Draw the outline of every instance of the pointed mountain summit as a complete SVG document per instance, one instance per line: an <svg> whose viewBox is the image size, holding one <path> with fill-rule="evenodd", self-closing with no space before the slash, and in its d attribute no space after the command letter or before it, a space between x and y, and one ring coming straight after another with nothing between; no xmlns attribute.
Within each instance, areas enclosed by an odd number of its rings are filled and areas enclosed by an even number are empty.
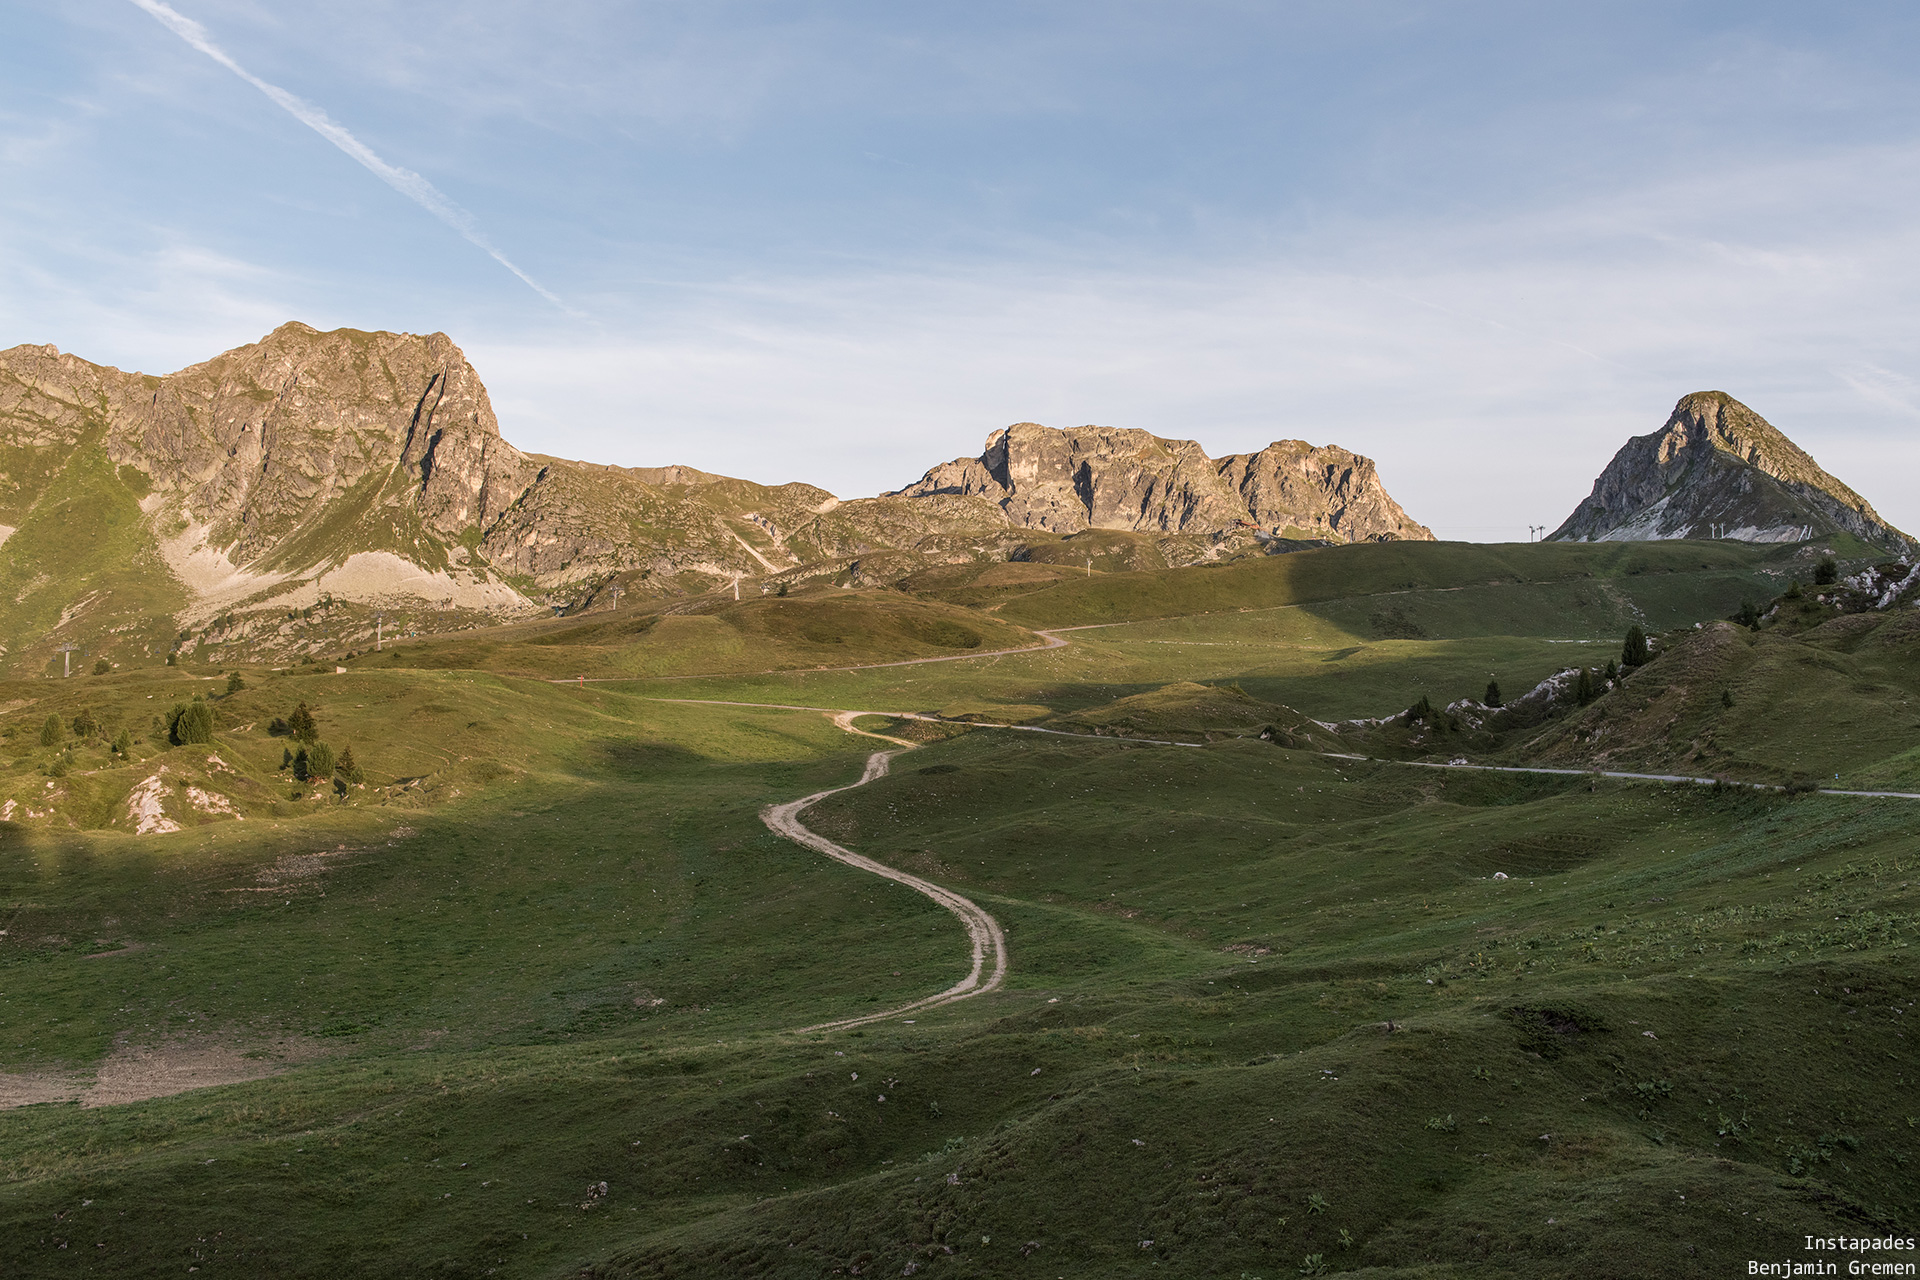
<svg viewBox="0 0 1920 1280"><path fill-rule="evenodd" d="M1142 430L1086 426L1064 430L1021 422L991 434L979 458L959 459L928 471L918 483L890 496L919 497L950 495L985 498L999 507L1013 525L1070 534L1088 529L1165 533L1224 533L1243 526L1269 528L1281 536L1346 542L1433 539L1431 531L1411 519L1382 487L1372 460L1335 446L1313 447L1299 440L1278 441L1257 452L1211 459L1195 441L1160 438Z"/></svg>
<svg viewBox="0 0 1920 1280"><path fill-rule="evenodd" d="M1881 518L1871 505L1750 408L1720 390L1682 396L1661 431L1629 439L1599 476L1591 493L1547 540L1574 541L1628 541L1718 537L1750 542L1792 542L1847 534L1883 551L1905 554L1914 548L1913 540Z"/></svg>

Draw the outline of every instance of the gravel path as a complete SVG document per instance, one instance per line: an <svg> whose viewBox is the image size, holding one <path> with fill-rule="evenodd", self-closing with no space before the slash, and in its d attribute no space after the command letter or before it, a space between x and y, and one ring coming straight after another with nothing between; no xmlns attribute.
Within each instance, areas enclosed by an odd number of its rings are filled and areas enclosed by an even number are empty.
<svg viewBox="0 0 1920 1280"><path fill-rule="evenodd" d="M933 883L854 852L810 830L800 820L801 812L826 797L859 787L886 775L892 758L902 750L873 752L859 781L764 809L761 820L775 833L840 862L903 885L935 901L960 919L971 943L971 967L965 978L941 993L885 1011L801 1028L808 1032L840 1030L896 1018L991 992L1003 984L1009 964L1002 928L992 916L968 898ZM884 738L852 727L851 719L863 712L836 713L835 722L850 732Z"/></svg>

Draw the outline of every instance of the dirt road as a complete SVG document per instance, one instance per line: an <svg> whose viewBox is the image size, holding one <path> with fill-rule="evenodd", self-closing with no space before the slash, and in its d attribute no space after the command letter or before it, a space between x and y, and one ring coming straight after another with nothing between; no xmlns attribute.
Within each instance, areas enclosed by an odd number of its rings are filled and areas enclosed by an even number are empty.
<svg viewBox="0 0 1920 1280"><path fill-rule="evenodd" d="M842 847L806 827L799 819L805 809L829 796L864 785L886 775L891 759L901 751L873 752L859 781L765 809L761 816L764 823L777 834L845 864L901 884L937 902L958 917L965 928L971 944L971 969L959 983L935 995L881 1012L801 1028L809 1032L840 1030L896 1018L987 993L1003 985L1008 965L1007 949L1000 925L990 914L962 895ZM846 713L846 723L836 719L848 732L866 733L851 726L851 717L862 713Z"/></svg>

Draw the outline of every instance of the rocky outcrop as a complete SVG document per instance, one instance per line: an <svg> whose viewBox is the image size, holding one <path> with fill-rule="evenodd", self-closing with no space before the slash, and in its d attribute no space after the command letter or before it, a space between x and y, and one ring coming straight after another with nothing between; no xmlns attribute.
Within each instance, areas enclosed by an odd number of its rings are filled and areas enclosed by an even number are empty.
<svg viewBox="0 0 1920 1280"><path fill-rule="evenodd" d="M115 464L137 470L170 514L206 530L205 541L234 563L294 572L328 560L342 549L329 531L344 525L385 524L380 533L358 527L355 549L419 550L443 560L422 544L490 523L536 479L539 467L501 438L484 386L461 352L443 333L425 336L340 330L325 334L290 322L258 342L164 377L122 372L38 346L0 352L0 429L43 449L34 472L49 479L83 443L97 443ZM10 490L30 506L38 486L14 483Z"/></svg>
<svg viewBox="0 0 1920 1280"><path fill-rule="evenodd" d="M992 434L979 458L957 460L928 471L919 482L893 495L916 498L949 495L983 498L1000 508L1013 525L1070 534L1088 528L1157 532L1220 533L1248 525L1341 541L1432 540L1431 531L1411 520L1383 488L1371 460L1334 446L1314 447L1300 441L1279 441L1256 453L1212 459L1193 441L1164 439L1140 430L1090 426L1061 430L1023 422Z"/></svg>
<svg viewBox="0 0 1920 1280"><path fill-rule="evenodd" d="M1877 548L1904 554L1915 548L1912 539L1883 520L1866 500L1826 471L1775 427L1724 392L1710 391L1683 396L1660 431L1630 439L1597 478L1592 492L1548 540L1605 541L1723 538L1752 542L1793 542L1848 534Z"/></svg>

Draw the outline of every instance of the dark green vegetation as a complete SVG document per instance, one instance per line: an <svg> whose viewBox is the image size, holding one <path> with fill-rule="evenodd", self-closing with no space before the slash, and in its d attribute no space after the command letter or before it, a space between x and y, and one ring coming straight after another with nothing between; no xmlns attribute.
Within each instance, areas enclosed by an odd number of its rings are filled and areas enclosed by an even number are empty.
<svg viewBox="0 0 1920 1280"><path fill-rule="evenodd" d="M1428 769L1319 755L1494 753L1613 766L1689 762L1706 726L1726 772L1769 779L1792 767L1901 778L1915 738L1913 609L1841 616L1809 594L1771 608L1797 561L1723 545L1471 548L1443 545L1313 550L1209 570L1010 579L998 614L877 591L719 602L683 620L732 645L659 634L682 619L592 615L423 643L320 671L158 672L6 685L2 779L17 804L0 840L0 1089L21 1106L0 1112L0 1270L10 1275L623 1276L1722 1276L1799 1253L1803 1235L1906 1233L1916 1216L1916 814L1913 802ZM845 1033L796 1029L904 1004L965 973L960 926L928 900L770 836L761 807L855 778L869 747L816 713L662 702L665 697L969 715L1101 735L1084 739L868 718L860 727L926 739L883 779L810 810L815 830L972 897L1005 927L1013 974L995 995ZM734 670L962 655L1045 626L1107 622L1100 609L1151 619L1069 633L1068 648L885 668L577 685L503 674ZM1527 704L1526 690L1576 663L1600 673L1644 617L1653 655L1589 703ZM1521 724L1433 728L1495 675ZM180 832L132 835L128 800L153 777ZM300 783L292 760L325 743L340 785ZM1389 715L1425 702L1427 721L1330 730L1314 722ZM1748 598L1769 603L1758 631L1712 624ZM238 1082L133 1101L189 1074ZM228 800L245 822L187 804L189 785ZM1152 748L1115 739L1159 733L1197 744Z"/></svg>

